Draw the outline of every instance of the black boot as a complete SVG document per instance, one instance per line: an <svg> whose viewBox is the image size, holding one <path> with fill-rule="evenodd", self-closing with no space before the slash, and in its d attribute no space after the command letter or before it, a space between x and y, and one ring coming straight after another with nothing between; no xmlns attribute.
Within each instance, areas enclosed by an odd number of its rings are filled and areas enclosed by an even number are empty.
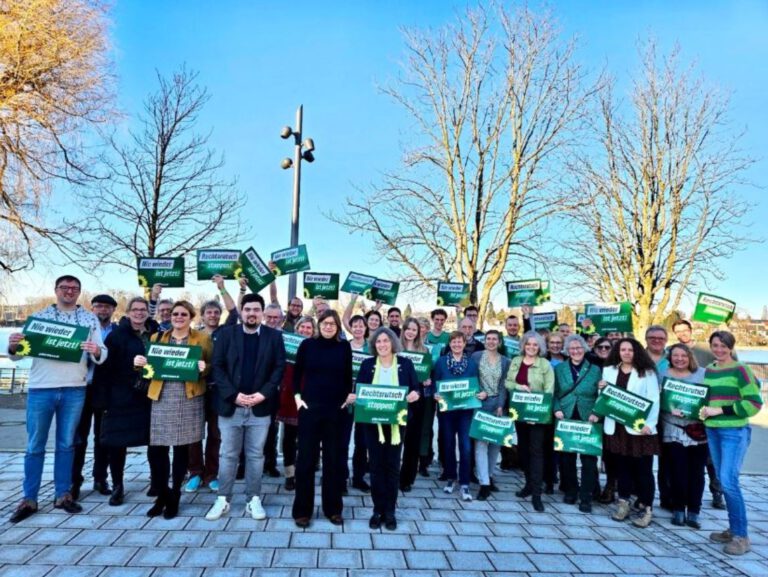
<svg viewBox="0 0 768 577"><path fill-rule="evenodd" d="M537 496L536 495L532 496L532 504L534 508L535 511L539 512L543 512L545 509L543 504L541 500L541 496Z"/></svg>
<svg viewBox="0 0 768 577"><path fill-rule="evenodd" d="M166 506L167 501L169 492L167 488L157 489L157 496L153 505L147 512L147 517L156 517L161 515Z"/></svg>
<svg viewBox="0 0 768 577"><path fill-rule="evenodd" d="M109 501L109 506L118 506L123 504L124 500L124 489L122 484L114 484Z"/></svg>
<svg viewBox="0 0 768 577"><path fill-rule="evenodd" d="M516 492L515 495L519 498L526 498L532 495L532 489L527 485L525 485L522 489Z"/></svg>
<svg viewBox="0 0 768 577"><path fill-rule="evenodd" d="M488 498L491 494L491 490L489 485L481 485L479 491L477 495L477 500L479 501L483 501L488 499Z"/></svg>
<svg viewBox="0 0 768 577"><path fill-rule="evenodd" d="M176 517L178 513L179 509L180 496L181 494L180 489L173 489L168 493L167 501L163 515L164 519L172 519Z"/></svg>

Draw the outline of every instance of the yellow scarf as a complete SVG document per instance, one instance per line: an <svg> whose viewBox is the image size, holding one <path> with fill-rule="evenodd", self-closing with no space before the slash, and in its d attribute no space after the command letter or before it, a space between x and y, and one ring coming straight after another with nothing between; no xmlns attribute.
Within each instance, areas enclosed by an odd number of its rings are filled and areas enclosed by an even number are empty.
<svg viewBox="0 0 768 577"><path fill-rule="evenodd" d="M390 372L390 383L384 383L380 381L380 361L378 357L376 359L376 363L373 381L373 385L384 386L399 386L397 356L393 354L393 361ZM399 445L401 441L399 425L395 424L396 425L390 425L391 429L391 445ZM386 443L382 425L377 423L379 443L383 444Z"/></svg>

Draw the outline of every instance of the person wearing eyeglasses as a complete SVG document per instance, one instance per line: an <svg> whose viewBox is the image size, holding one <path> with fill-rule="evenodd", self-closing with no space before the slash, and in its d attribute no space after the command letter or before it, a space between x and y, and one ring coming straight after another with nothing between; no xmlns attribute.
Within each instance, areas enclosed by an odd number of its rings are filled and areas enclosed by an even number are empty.
<svg viewBox="0 0 768 577"><path fill-rule="evenodd" d="M41 358L33 358L28 381L28 392L26 413L28 440L24 463L23 499L11 516L10 521L14 523L25 519L38 511L38 499L44 464L46 443L54 415L56 420L56 446L54 458L54 507L71 514L81 512L82 508L71 495L75 432L85 400L88 361L98 365L107 359L107 350L102 340L100 323L94 314L83 309L77 302L81 293L81 282L76 276L64 275L55 280L56 303L33 314L35 318L88 328L88 339L79 345L83 353L78 363ZM24 333L13 333L9 336L8 353L12 361L22 358L18 353L26 353L23 348Z"/></svg>
<svg viewBox="0 0 768 577"><path fill-rule="evenodd" d="M147 512L148 517L162 516L168 520L178 515L181 490L187 471L189 459L189 445L202 440L204 423L204 397L207 386L206 377L209 371L212 352L212 341L206 333L192 329L191 325L196 313L194 306L189 302L182 300L174 303L171 313L172 329L152 338L152 342L201 347L202 355L198 362L199 376L197 380L184 382L151 379L147 395L152 401L150 432L150 446L148 452L152 488L157 497L153 505ZM148 363L145 355L137 355L134 359L134 367L144 367ZM173 461L171 466L170 457L170 448L173 448ZM172 483L171 488L167 487L170 479Z"/></svg>
<svg viewBox="0 0 768 577"><path fill-rule="evenodd" d="M341 426L348 403L353 401L352 350L349 342L341 338L342 323L337 312L331 309L323 312L318 318L319 336L302 340L297 352L292 387L298 413L298 452L296 468L296 489L292 512L295 523L299 528L309 528L314 509L315 470L322 444L322 493L321 510L331 523L338 526L343 525L342 484L339 479L341 465L339 461L341 432Z"/></svg>
<svg viewBox="0 0 768 577"><path fill-rule="evenodd" d="M126 315L107 337L105 343L109 352L106 362L96 367L94 378L95 397L104 410L100 439L106 451L113 484L109 506L120 506L124 501L125 494L123 478L128 447L148 446L151 412L151 401L146 394L149 381L142 379L134 366L134 360L137 355L144 355L151 336L158 332L158 323L150 318L148 301L142 297L134 297L127 304Z"/></svg>
<svg viewBox="0 0 768 577"><path fill-rule="evenodd" d="M285 311L281 329L285 332L293 333L297 322L302 316L304 304L301 298L295 296L289 300L287 311ZM273 281L269 287L270 300L271 304L276 305L280 307L277 290L276 282Z"/></svg>
<svg viewBox="0 0 768 577"><path fill-rule="evenodd" d="M661 375L669 369L670 364L666 354L666 347L668 339L667 331L662 325L652 325L647 328L645 333L646 351L656 366L657 375ZM669 476L673 465L669 462L669 453L661 451L658 458L657 483L659 491L660 508L667 510L672 510L672 481ZM664 435L664 419L658 422L659 436L661 440Z"/></svg>

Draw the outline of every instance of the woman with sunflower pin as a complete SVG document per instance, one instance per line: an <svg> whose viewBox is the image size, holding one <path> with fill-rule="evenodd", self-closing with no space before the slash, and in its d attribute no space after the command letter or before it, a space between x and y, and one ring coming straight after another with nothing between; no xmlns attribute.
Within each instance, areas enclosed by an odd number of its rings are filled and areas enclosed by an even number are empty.
<svg viewBox="0 0 768 577"><path fill-rule="evenodd" d="M391 425L369 424L364 425L364 431L369 454L371 488L374 510L369 522L370 529L379 529L383 522L386 529L394 531L397 527L395 512L400 478L401 450L404 432L401 426L407 423L401 421L401 425ZM394 332L383 326L374 331L369 340L368 348L373 357L363 360L357 378L357 384L370 384L378 386L392 386L407 387L409 392L406 397L407 403L416 403L420 397L418 390L419 384L413 363L409 359L396 356L401 350L401 344ZM352 404L356 399L356 395L350 395L348 402Z"/></svg>
<svg viewBox="0 0 768 577"><path fill-rule="evenodd" d="M659 453L657 426L660 404L660 391L654 362L639 342L632 338L622 338L614 346L603 370L603 379L597 384L601 390L609 383L649 400L652 404L648 417L644 420L640 419L631 426L618 426L614 419L606 417L604 426L605 444L615 463L618 476L618 490L619 498L618 509L611 517L617 521L624 521L630 514L629 500L634 486L638 496L639 515L631 522L638 527L648 527L652 518L652 506L655 494L655 484L653 472L653 457Z"/></svg>
<svg viewBox="0 0 768 577"><path fill-rule="evenodd" d="M211 339L206 333L192 329L191 324L196 312L193 304L182 300L174 303L171 312L171 330L153 336L152 341L167 344L198 346L202 349L201 359L198 363L199 375L197 380L184 382L160 380L155 377L153 367L147 364L147 356L137 355L134 359L134 366L143 368L143 376L150 380L148 396L152 401L150 433L150 445L148 453L152 487L158 498L146 514L151 517L162 515L167 519L173 519L178 513L181 489L188 468L189 445L202 440L204 424L204 397L207 386L206 378L212 353ZM173 446L173 461L171 466L170 453ZM169 478L172 478L172 489L168 487Z"/></svg>

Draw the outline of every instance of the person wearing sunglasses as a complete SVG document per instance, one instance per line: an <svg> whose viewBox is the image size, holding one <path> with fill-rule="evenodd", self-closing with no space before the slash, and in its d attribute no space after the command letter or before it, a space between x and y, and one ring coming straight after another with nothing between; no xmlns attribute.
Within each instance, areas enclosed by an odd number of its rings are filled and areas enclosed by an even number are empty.
<svg viewBox="0 0 768 577"><path fill-rule="evenodd" d="M148 517L163 515L167 520L176 517L178 513L181 490L188 467L190 444L202 441L204 424L204 397L207 386L206 377L210 369L210 361L212 354L212 341L206 333L192 329L191 324L196 312L192 303L182 300L174 303L171 312L171 330L153 336L152 342L201 347L202 353L198 366L199 372L198 379L186 382L152 379L147 394L152 401L149 450L148 455L153 493L157 495L156 501L147 512ZM148 364L145 355L137 355L134 359L134 366L142 368ZM170 451L173 447L173 463L170 462ZM172 479L171 489L167 486Z"/></svg>

